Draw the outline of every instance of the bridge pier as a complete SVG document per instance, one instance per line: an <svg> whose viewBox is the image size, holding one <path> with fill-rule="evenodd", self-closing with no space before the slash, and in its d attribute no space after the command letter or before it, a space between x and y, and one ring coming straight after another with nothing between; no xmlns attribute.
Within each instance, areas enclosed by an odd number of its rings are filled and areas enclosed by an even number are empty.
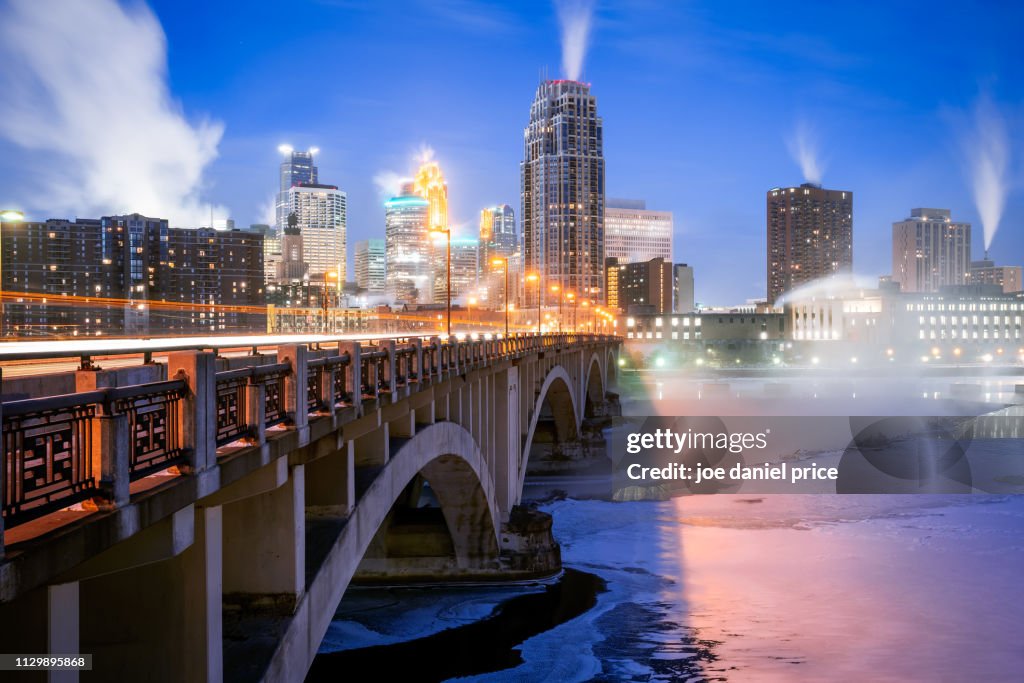
<svg viewBox="0 0 1024 683"><path fill-rule="evenodd" d="M291 613L305 589L305 520L304 465L289 466L286 479L281 485L264 493L243 498L223 506L224 561L223 566L223 589L225 601L234 609L241 609L248 612Z"/></svg>
<svg viewBox="0 0 1024 683"><path fill-rule="evenodd" d="M311 461L306 466L306 509L309 514L319 516L346 517L351 513L356 501L355 476L355 441L348 440L333 452L327 455Z"/></svg>

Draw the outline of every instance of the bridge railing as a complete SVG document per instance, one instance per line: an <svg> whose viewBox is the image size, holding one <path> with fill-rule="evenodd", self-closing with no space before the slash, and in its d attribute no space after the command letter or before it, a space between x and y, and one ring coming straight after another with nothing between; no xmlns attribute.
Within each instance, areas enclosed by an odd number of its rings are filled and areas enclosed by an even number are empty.
<svg viewBox="0 0 1024 683"><path fill-rule="evenodd" d="M277 361L213 372L215 351L177 351L169 357L178 368L176 375L165 381L2 403L2 468L0 474L2 513L0 532L79 503L102 511L129 503L132 482L174 468L170 474L186 474L206 469L237 448L264 444L268 428L288 429L308 424L309 417L334 413L338 408L359 407L366 401L393 399L422 385L502 360L574 345L585 341L604 342L612 337L559 334L540 337L520 335L497 339L417 338L337 342L337 348L322 349L322 344L278 346ZM188 356L190 363L181 364L175 357Z"/></svg>

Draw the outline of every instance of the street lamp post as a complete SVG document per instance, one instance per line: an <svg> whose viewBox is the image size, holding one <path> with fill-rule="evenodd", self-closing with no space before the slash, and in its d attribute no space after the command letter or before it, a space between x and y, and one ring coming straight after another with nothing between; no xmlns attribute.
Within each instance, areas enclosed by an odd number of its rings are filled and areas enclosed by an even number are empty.
<svg viewBox="0 0 1024 683"><path fill-rule="evenodd" d="M328 321L330 304L332 303L330 300L329 287L328 280L337 280L339 276L336 271L329 271L324 273L324 288L322 301L323 311L323 317L322 332L327 333L328 331Z"/></svg>
<svg viewBox="0 0 1024 683"><path fill-rule="evenodd" d="M5 322L6 314L4 307L2 296L3 283L2 272L3 272L2 253L0 253L0 337L6 336ZM24 216L23 212L16 210L2 210L0 213L0 226L5 222L20 222L24 220ZM0 229L0 243L2 243L2 229Z"/></svg>
<svg viewBox="0 0 1024 683"><path fill-rule="evenodd" d="M502 265L504 272L504 288L503 292L505 333L506 339L509 334L509 317L508 294L509 277L508 266L508 261L507 257L495 257L491 262L493 266Z"/></svg>
<svg viewBox="0 0 1024 683"><path fill-rule="evenodd" d="M555 294L558 301L558 315L557 332L560 334L562 331L562 298L559 293L561 289L559 285L555 284L550 286L550 291Z"/></svg>
<svg viewBox="0 0 1024 683"><path fill-rule="evenodd" d="M567 292L566 297L573 304L573 308L572 325L573 332L576 332L577 321L577 317L576 313L577 309L577 300L574 292Z"/></svg>
<svg viewBox="0 0 1024 683"><path fill-rule="evenodd" d="M446 239L446 301L447 323L447 336L451 337L451 229L437 226L431 230L431 235L438 236L444 235Z"/></svg>
<svg viewBox="0 0 1024 683"><path fill-rule="evenodd" d="M531 274L526 276L527 283L535 281L538 283L537 302L537 333L539 337L542 334L541 323L541 291L540 276L536 274Z"/></svg>

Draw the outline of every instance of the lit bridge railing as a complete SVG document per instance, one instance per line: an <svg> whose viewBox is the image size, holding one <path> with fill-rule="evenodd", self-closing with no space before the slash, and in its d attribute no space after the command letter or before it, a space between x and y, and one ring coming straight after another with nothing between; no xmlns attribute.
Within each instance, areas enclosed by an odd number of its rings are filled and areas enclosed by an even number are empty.
<svg viewBox="0 0 1024 683"><path fill-rule="evenodd" d="M2 532L77 503L107 511L129 503L134 482L158 473L185 475L215 466L219 458L246 447L263 445L268 430L304 427L312 420L354 407L357 412L369 402L386 402L438 381L509 358L590 342L599 344L615 338L595 335L559 334L540 337L519 335L506 338L467 340L431 338L384 339L367 342L341 340L331 349L323 343L278 345L276 362L215 371L216 350L188 350L169 346L168 371L177 366L176 374L165 381L2 403L3 466L0 475L2 498ZM156 348L143 356L149 362Z"/></svg>

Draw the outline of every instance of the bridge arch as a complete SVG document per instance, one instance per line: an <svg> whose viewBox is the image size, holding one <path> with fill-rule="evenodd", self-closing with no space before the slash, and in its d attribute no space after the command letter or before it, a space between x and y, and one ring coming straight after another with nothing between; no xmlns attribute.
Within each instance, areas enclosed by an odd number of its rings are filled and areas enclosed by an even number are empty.
<svg viewBox="0 0 1024 683"><path fill-rule="evenodd" d="M617 352L609 347L604 353L605 361L605 368L606 390L611 387L615 386L617 382L619 370Z"/></svg>
<svg viewBox="0 0 1024 683"><path fill-rule="evenodd" d="M536 399L528 427L519 465L516 500L520 500L527 472L530 452L545 403L550 404L557 440L567 442L579 439L582 415L579 406L580 401L573 389L577 385L562 365L555 365L545 377Z"/></svg>
<svg viewBox="0 0 1024 683"><path fill-rule="evenodd" d="M584 417L593 417L596 406L600 405L605 399L607 382L606 377L606 371L607 363L602 364L597 353L593 353L590 358L585 379L584 402Z"/></svg>
<svg viewBox="0 0 1024 683"><path fill-rule="evenodd" d="M310 582L282 639L265 678L269 680L286 680L289 673L306 671L317 651L340 601L365 554L395 502L417 475L425 476L439 501L453 541L458 568L470 570L479 562L497 559L501 516L498 508L494 482L488 466L470 432L454 422L439 422L422 429L392 455L357 502L343 529Z"/></svg>

